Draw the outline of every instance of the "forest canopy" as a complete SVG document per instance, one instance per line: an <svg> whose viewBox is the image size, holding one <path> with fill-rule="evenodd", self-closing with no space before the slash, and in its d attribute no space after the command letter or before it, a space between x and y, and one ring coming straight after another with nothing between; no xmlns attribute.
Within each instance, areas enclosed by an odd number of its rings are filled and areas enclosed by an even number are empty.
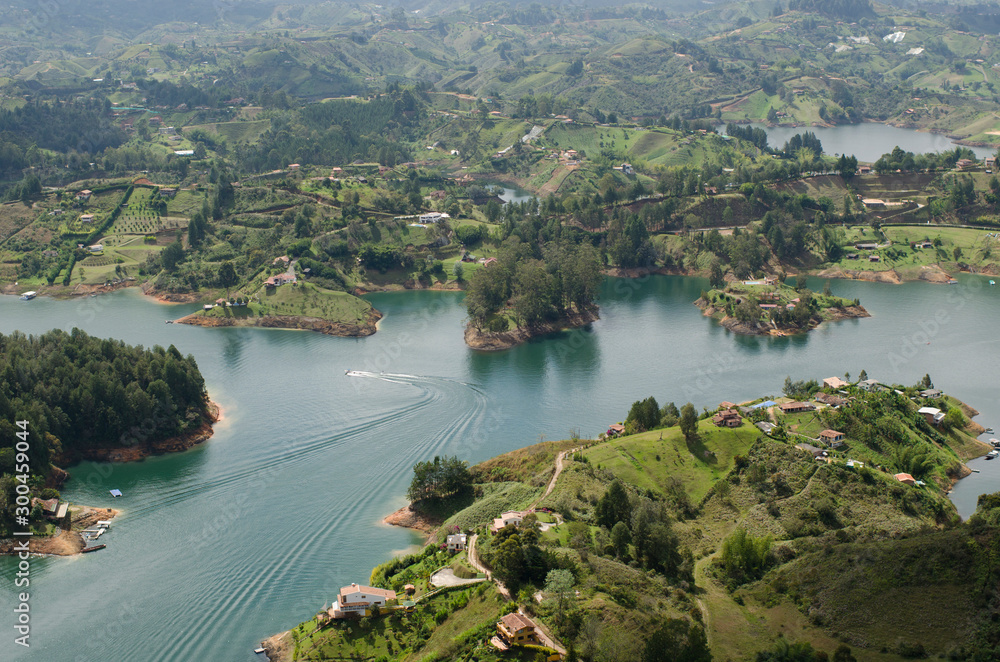
<svg viewBox="0 0 1000 662"><path fill-rule="evenodd" d="M116 340L95 338L76 328L69 332L55 330L36 336L15 332L10 335L0 335L0 473L10 473L16 436L15 420L28 420L33 441L29 454L33 474L47 472L51 459L57 457L75 458L88 448L112 448L157 441L181 434L202 424L209 408L204 381L192 356L185 357L175 348L131 346Z"/></svg>

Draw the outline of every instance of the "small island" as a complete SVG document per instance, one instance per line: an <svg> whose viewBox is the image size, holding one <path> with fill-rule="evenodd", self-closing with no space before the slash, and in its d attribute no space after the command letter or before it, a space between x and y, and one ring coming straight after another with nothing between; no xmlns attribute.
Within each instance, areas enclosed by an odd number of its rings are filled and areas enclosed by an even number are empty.
<svg viewBox="0 0 1000 662"><path fill-rule="evenodd" d="M118 511L67 504L57 489L71 476L59 466L68 466L84 460L115 462L138 460L153 454L187 449L213 435L212 425L219 417L218 407L208 399L203 378L192 355L185 357L173 346L145 348L115 340L92 337L76 328L68 333L57 329L34 337L17 332L7 336L0 334L0 554L14 554L14 544L2 540L16 532L31 531L30 550L35 553L66 555L86 551L80 533L114 517Z"/></svg>
<svg viewBox="0 0 1000 662"><path fill-rule="evenodd" d="M695 303L702 310L705 316L714 318L724 327L736 333L747 335L785 335L803 332L813 329L826 321L870 317L870 313L862 307L857 299L851 300L832 295L828 285L823 293L814 293L805 287L805 279L801 277L796 287L789 286L776 276L768 276L759 280L733 281L703 293Z"/></svg>
<svg viewBox="0 0 1000 662"><path fill-rule="evenodd" d="M326 289L312 283L302 282L292 273L269 278L254 295L216 299L215 304L205 304L202 310L177 320L176 323L210 327L224 327L237 326L312 330L329 335L348 337L364 337L374 334L382 314L366 301L347 292Z"/></svg>
<svg viewBox="0 0 1000 662"><path fill-rule="evenodd" d="M565 240L545 242L533 247L512 237L501 247L496 258L490 258L473 275L469 282L465 301L469 315L465 336L466 344L474 349L487 350L507 349L536 337L573 328L583 327L599 319L596 302L602 278L600 254L594 246L581 239L580 244Z"/></svg>

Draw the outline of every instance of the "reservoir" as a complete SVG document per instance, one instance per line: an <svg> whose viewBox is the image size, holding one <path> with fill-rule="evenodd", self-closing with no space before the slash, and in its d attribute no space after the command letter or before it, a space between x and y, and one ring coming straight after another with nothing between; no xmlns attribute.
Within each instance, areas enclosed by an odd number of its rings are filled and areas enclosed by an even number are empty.
<svg viewBox="0 0 1000 662"><path fill-rule="evenodd" d="M884 154L891 152L895 146L915 154L953 150L959 146L945 135L867 122L862 124L839 125L828 127L771 127L761 124L750 124L755 128L764 129L768 135L768 145L772 148L779 149L793 136L807 131L813 133L820 139L825 153L831 155L847 154L856 156L862 162L874 162ZM979 159L997 154L997 148L969 147ZM723 134L726 128L722 126L717 129Z"/></svg>
<svg viewBox="0 0 1000 662"><path fill-rule="evenodd" d="M602 293L601 319L592 326L497 353L473 352L464 345L461 294L415 290L369 296L385 316L376 335L362 339L336 338L309 332L242 328L212 329L163 323L197 309L196 305L162 305L132 290L71 301L0 299L0 332L39 333L58 326L150 346L171 344L196 358L212 397L225 411L212 439L191 451L120 465L84 463L73 468L62 495L71 502L123 509L100 552L76 557L34 559L31 566L31 649L5 645L4 660L70 661L253 660L257 642L315 615L346 583L367 581L372 566L420 541L408 531L381 525L380 518L403 505L413 463L446 454L475 462L534 442L568 437L572 429L589 438L624 418L632 401L647 397L704 407L779 393L786 375L800 380L866 372L873 378L912 385L929 372L935 386L979 408L982 425L1000 427L996 370L1000 365L1000 341L994 326L1000 312L1000 290L978 277L960 276L958 285L831 282L834 294L861 300L874 317L825 325L807 335L782 338L736 336L707 318L692 304L708 282L697 278L656 276L637 280L607 279ZM1000 462L973 461L982 472L960 482L953 497L963 517L971 513L979 493L1000 490ZM0 610L13 610L15 558L0 558ZM113 500L108 490L120 489L124 496Z"/></svg>

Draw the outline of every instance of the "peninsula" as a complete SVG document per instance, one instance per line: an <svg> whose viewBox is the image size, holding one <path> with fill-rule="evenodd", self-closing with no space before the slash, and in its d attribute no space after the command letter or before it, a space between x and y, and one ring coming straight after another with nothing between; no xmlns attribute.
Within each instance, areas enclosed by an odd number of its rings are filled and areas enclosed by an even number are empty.
<svg viewBox="0 0 1000 662"><path fill-rule="evenodd" d="M622 423L613 423L595 439L546 442L508 453L467 469L456 457L417 463L408 495L413 503L392 516L390 521L431 533L422 551L387 561L339 592L316 617L262 643L271 662L290 662L359 656L381 660L462 659L596 659L612 650L635 650L635 660L786 659L769 657L790 648L817 660L819 651L838 660L874 660L990 650L1000 567L990 554L1000 542L1000 496L983 496L978 513L963 524L946 495L968 461L991 449L975 437L984 430L968 418L976 411L923 380L916 385L884 384L861 373L860 379L786 380L781 397L764 397L737 405L728 401L699 414L692 405L659 404L653 396L635 402ZM885 595L935 590L934 627L911 628L923 608L915 600L883 609Z"/></svg>
<svg viewBox="0 0 1000 662"><path fill-rule="evenodd" d="M376 332L376 324L383 315L365 300L345 292L329 290L307 282L299 282L293 277L283 280L271 279L251 297L220 298L213 304L205 304L202 310L178 319L176 323L210 327L225 327L236 326L312 330L328 335L352 337L370 336Z"/></svg>
<svg viewBox="0 0 1000 662"><path fill-rule="evenodd" d="M8 336L0 335L0 375L4 375L0 389L0 499L5 500L0 513L0 537L6 537L28 525L33 533L31 549L40 553L75 553L82 546L76 532L114 513L100 512L92 518L93 508L67 508L57 489L70 475L60 468L85 460L116 462L137 460L156 453L184 450L211 437L213 423L220 417L219 408L208 399L203 379L192 356L183 357L174 346L147 349L118 341L92 337L77 328L68 333L56 330L32 337L16 332ZM19 485L29 486L28 493L14 489ZM5 544L0 551L13 549ZM57 536L47 542L44 536Z"/></svg>

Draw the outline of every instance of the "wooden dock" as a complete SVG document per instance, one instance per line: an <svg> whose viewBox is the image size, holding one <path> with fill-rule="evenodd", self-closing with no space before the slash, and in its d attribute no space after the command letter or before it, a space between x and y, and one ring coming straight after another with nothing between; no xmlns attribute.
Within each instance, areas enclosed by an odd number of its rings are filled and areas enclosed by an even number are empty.
<svg viewBox="0 0 1000 662"><path fill-rule="evenodd" d="M81 550L81 553L87 553L96 551L105 548L107 544L101 544L93 546L86 547Z"/></svg>

